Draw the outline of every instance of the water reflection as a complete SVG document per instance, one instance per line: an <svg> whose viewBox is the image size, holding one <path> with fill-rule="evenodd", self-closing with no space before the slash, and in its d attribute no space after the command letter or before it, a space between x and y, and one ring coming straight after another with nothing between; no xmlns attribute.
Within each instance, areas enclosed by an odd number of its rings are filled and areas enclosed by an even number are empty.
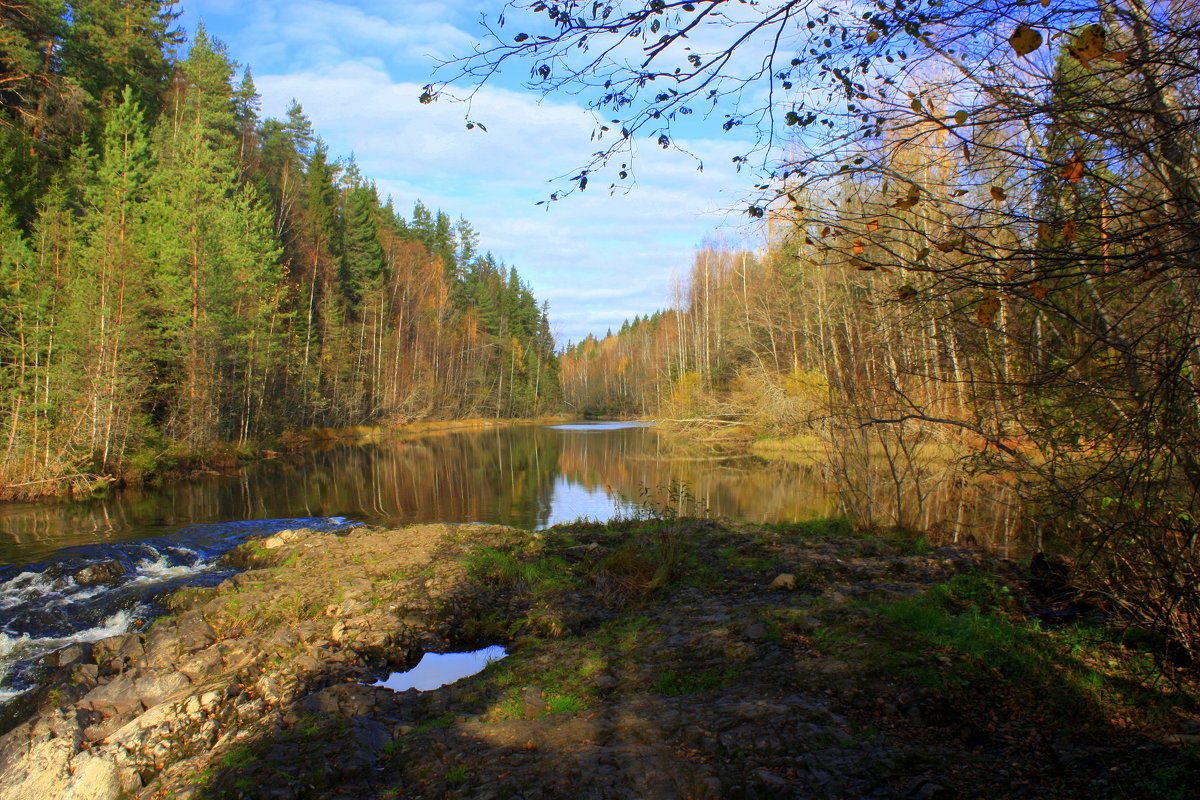
<svg viewBox="0 0 1200 800"><path fill-rule="evenodd" d="M370 686L388 688L397 692L413 689L424 691L435 689L480 672L493 661L498 661L506 656L506 650L501 646L491 646L477 651L450 653L438 653L426 652L416 666L410 670L392 673L385 679L375 682Z"/></svg>
<svg viewBox="0 0 1200 800"><path fill-rule="evenodd" d="M636 512L640 506L671 507L685 514L703 512L758 521L789 521L831 513L835 508L824 474L815 466L764 463L745 459L726 460L690 447L643 424L583 423L563 426L527 426L456 432L356 445L340 444L257 464L232 476L206 477L160 489L130 490L115 498L83 505L11 504L0 506L0 561L28 564L66 546L163 535L190 524L290 517L344 517L377 524L483 521L537 528L582 518L605 520L616 514ZM670 486L687 486L687 494L671 493Z"/></svg>

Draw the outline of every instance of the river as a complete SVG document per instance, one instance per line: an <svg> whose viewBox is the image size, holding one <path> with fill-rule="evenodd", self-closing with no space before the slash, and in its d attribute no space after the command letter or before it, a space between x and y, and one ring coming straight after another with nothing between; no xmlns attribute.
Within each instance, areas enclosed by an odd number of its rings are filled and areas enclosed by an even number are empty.
<svg viewBox="0 0 1200 800"><path fill-rule="evenodd" d="M335 443L253 464L232 475L208 476L155 489L131 489L110 498L82 504L7 504L0 507L0 703L35 683L37 658L71 642L90 641L145 626L160 610L154 599L181 585L218 582L229 574L218 558L246 538L299 526L331 528L358 523L393 526L421 522L490 522L537 529L580 519L599 520L654 513L725 516L760 522L793 521L832 513L835 504L818 467L720 456L642 423L589 422L557 425L526 425L391 438L364 444ZM97 564L103 574L84 577L83 569Z"/></svg>

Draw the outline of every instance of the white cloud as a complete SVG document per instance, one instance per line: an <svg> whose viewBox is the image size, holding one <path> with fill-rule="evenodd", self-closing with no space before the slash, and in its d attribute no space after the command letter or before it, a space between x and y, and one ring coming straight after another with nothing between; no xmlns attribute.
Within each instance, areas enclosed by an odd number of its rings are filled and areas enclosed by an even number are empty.
<svg viewBox="0 0 1200 800"><path fill-rule="evenodd" d="M562 343L613 328L636 314L647 314L670 303L671 275L689 268L694 247L708 234L724 224L740 225L746 217L721 211L739 205L747 179L734 173L730 161L738 145L708 139L681 143L705 163L702 173L693 158L646 143L634 154L635 188L612 196L599 176L585 191L544 207L535 204L563 185L547 182L578 170L597 146L588 140L596 124L591 114L575 104L545 100L529 93L488 86L478 92L470 106L441 102L423 106L417 100L430 68L412 68L413 53L447 48L461 52L472 40L460 27L470 5L449 12L443 4L362 2L352 6L327 0L304 0L287 6L256 0L231 6L224 0L198 2L212 33L228 43L232 57L252 66L266 116L282 116L292 98L298 99L335 156L353 153L360 168L405 213L416 200L471 222L481 235L481 244L520 272L540 299L550 300L552 323ZM464 128L467 113L487 126L487 133ZM240 24L227 21L237 12Z"/></svg>

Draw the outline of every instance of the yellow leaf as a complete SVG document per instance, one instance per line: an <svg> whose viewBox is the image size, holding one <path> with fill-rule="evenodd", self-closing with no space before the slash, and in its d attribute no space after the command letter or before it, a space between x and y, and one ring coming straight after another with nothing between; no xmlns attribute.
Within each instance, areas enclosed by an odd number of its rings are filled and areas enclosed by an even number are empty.
<svg viewBox="0 0 1200 800"><path fill-rule="evenodd" d="M914 186L910 186L908 194L906 198L895 202L892 206L904 210L908 210L914 207L918 204L920 198L918 189Z"/></svg>
<svg viewBox="0 0 1200 800"><path fill-rule="evenodd" d="M872 45L877 40L879 35L876 31L872 30L867 32L865 37L867 45Z"/></svg>
<svg viewBox="0 0 1200 800"><path fill-rule="evenodd" d="M1106 35L1102 26L1094 24L1088 26L1075 36L1072 44L1067 50L1086 68L1091 60L1102 57L1105 52L1105 43Z"/></svg>
<svg viewBox="0 0 1200 800"><path fill-rule="evenodd" d="M1014 31L1007 40L1017 56L1025 56L1035 51L1042 45L1043 37L1038 31L1022 23Z"/></svg>
<svg viewBox="0 0 1200 800"><path fill-rule="evenodd" d="M1063 177L1068 181L1072 183L1079 183L1082 179L1084 172L1084 163L1077 152L1072 154L1071 159L1063 169Z"/></svg>
<svg viewBox="0 0 1200 800"><path fill-rule="evenodd" d="M961 125L965 124L968 118L968 113L964 110L959 110L955 113L954 117L956 124Z"/></svg>
<svg viewBox="0 0 1200 800"><path fill-rule="evenodd" d="M976 309L975 317L978 323L985 326L990 325L997 313L1000 307L1000 302L998 298L993 295L985 295L979 302Z"/></svg>
<svg viewBox="0 0 1200 800"><path fill-rule="evenodd" d="M997 186L991 186L990 191L991 197L998 202L1005 200L1007 196L1003 189Z"/></svg>

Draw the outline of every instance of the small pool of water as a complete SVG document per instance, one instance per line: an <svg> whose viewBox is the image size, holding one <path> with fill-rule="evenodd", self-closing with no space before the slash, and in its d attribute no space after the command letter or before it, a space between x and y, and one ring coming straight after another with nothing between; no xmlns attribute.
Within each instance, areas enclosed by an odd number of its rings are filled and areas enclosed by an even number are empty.
<svg viewBox="0 0 1200 800"><path fill-rule="evenodd" d="M393 673L385 679L370 685L377 687L385 687L397 692L413 689L420 691L432 690L478 673L490 663L504 657L507 653L502 646L492 646L476 651L452 653L438 653L426 652L419 663L411 670Z"/></svg>

